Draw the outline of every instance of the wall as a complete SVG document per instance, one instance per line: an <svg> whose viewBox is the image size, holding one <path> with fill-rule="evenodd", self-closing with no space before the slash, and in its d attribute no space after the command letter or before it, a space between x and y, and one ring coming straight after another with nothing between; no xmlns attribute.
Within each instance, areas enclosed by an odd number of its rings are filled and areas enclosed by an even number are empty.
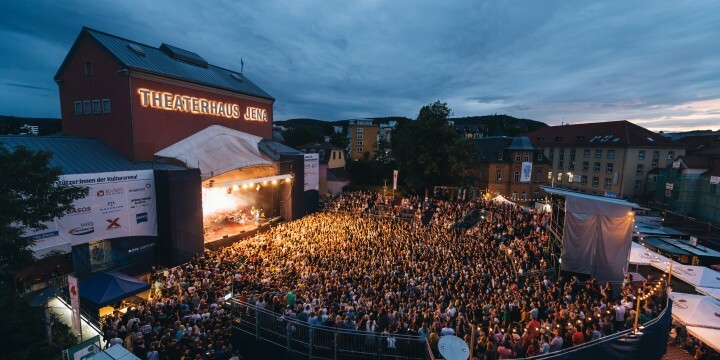
<svg viewBox="0 0 720 360"><path fill-rule="evenodd" d="M333 149L329 155L329 156L326 154L328 161L327 167L330 169L339 168L344 168L346 164L345 162L344 151L342 150L337 150ZM333 154L335 154L335 156L333 159Z"/></svg>
<svg viewBox="0 0 720 360"><path fill-rule="evenodd" d="M350 157L353 159L363 159L365 153L369 153L369 159L373 159L375 157L378 131L378 127L373 125L349 125L348 132L350 143ZM357 147L362 147L364 151L360 152L356 151ZM362 134L362 139L357 138L357 134ZM362 132L358 132L358 128L363 128ZM362 145L357 145L358 141L362 141Z"/></svg>
<svg viewBox="0 0 720 360"><path fill-rule="evenodd" d="M68 135L82 137L91 137L99 139L128 158L132 160L132 128L130 116L130 99L128 95L128 77L120 75L117 70L121 65L111 56L91 37L84 33L78 39L74 52L59 77L59 89L63 132ZM75 115L74 101L110 99L112 111L108 114ZM88 60L92 62L94 75L85 76L85 64Z"/></svg>
<svg viewBox="0 0 720 360"><path fill-rule="evenodd" d="M130 79L131 89L133 128L135 143L134 160L139 161L154 159L154 153L171 145L212 125L220 125L267 139L272 139L272 128L273 114L272 101L237 94L194 84L140 74L133 74ZM177 95L183 95L226 103L238 104L240 109L240 119L230 118L201 114L195 114L179 111L172 111L141 106L141 96L137 90L141 88L171 93ZM247 107L263 108L267 111L267 121L249 121L242 118Z"/></svg>

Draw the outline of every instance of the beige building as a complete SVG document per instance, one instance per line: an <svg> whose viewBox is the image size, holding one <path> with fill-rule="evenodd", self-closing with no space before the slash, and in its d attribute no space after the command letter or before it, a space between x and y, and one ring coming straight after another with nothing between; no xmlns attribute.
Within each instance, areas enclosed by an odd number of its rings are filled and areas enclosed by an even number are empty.
<svg viewBox="0 0 720 360"><path fill-rule="evenodd" d="M311 143L299 146L296 148L304 153L317 153L319 156L319 163L320 167L319 172L319 188L320 194L335 193L336 191L331 190L332 186L327 182L338 181L337 179L343 177L337 174L343 174L346 163L345 150L341 148L331 144L327 141L320 143ZM335 172L335 174L329 175L330 171L334 169L341 170Z"/></svg>
<svg viewBox="0 0 720 360"><path fill-rule="evenodd" d="M350 158L354 160L366 158L367 159L373 159L375 156L378 138L378 126L373 124L372 119L357 119L353 120L350 120L348 125L349 149Z"/></svg>
<svg viewBox="0 0 720 360"><path fill-rule="evenodd" d="M546 127L527 134L534 146L542 150L544 154L552 163L547 179L551 186L565 188L583 193L620 198L632 201L642 200L648 173L655 168L663 168L672 163L674 159L685 154L684 146L663 136L627 121L614 121Z"/></svg>

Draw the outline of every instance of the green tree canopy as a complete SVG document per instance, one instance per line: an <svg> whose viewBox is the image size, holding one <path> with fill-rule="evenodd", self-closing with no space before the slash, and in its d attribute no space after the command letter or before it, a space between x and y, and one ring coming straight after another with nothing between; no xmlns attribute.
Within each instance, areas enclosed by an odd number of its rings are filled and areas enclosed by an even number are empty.
<svg viewBox="0 0 720 360"><path fill-rule="evenodd" d="M34 260L31 249L34 240L22 236L24 229L44 229L48 227L43 223L63 215L73 208L72 202L87 195L88 188L62 186L55 184L62 170L48 166L52 153L43 151L33 151L23 147L17 147L12 152L0 143L0 203L0 276L4 278L5 284L12 283L8 277L12 271L30 265Z"/></svg>
<svg viewBox="0 0 720 360"><path fill-rule="evenodd" d="M419 192L437 185L455 185L462 184L468 172L471 149L468 140L460 139L456 131L446 123L452 112L446 103L438 101L422 107L416 120L399 124L392 137L392 151L398 166L402 180L413 191Z"/></svg>

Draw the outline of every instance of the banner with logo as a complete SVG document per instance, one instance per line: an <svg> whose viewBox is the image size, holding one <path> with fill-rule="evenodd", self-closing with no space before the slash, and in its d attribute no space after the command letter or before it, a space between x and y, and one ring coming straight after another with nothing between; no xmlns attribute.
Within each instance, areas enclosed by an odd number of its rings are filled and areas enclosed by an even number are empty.
<svg viewBox="0 0 720 360"><path fill-rule="evenodd" d="M398 170L394 170L393 173L393 190L397 190L397 186L398 174L399 174Z"/></svg>
<svg viewBox="0 0 720 360"><path fill-rule="evenodd" d="M28 231L24 235L35 238L36 243L33 249L36 253L45 249L61 247L68 244L73 246L99 240L131 236L157 236L156 207L153 170L138 170L140 171L63 175L59 177L58 183L73 186L86 186L90 189L87 196L74 202L74 210L48 224L48 229L40 231Z"/></svg>
<svg viewBox="0 0 720 360"><path fill-rule="evenodd" d="M313 190L319 190L319 154L316 153L304 154L304 191Z"/></svg>
<svg viewBox="0 0 720 360"><path fill-rule="evenodd" d="M532 162L522 162L522 164L520 182L526 183L531 181L532 167Z"/></svg>
<svg viewBox="0 0 720 360"><path fill-rule="evenodd" d="M76 277L67 274L68 287L69 295L70 296L71 314L72 328L79 333L81 333L81 326L80 307L79 292L78 281Z"/></svg>

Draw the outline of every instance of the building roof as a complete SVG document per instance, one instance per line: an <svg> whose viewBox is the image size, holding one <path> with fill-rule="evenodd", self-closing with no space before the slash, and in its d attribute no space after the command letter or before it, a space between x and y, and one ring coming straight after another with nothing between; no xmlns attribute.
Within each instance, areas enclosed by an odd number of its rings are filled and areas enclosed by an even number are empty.
<svg viewBox="0 0 720 360"><path fill-rule="evenodd" d="M510 161L510 159L505 157L499 161L496 154L504 152L504 149L512 143L512 138L501 136L495 137L486 137L475 139L471 139L473 146L474 144L477 159L483 161L502 162Z"/></svg>
<svg viewBox="0 0 720 360"><path fill-rule="evenodd" d="M12 150L19 146L24 146L31 150L38 151L42 150L52 152L53 156L50 160L50 166L61 168L63 174L81 174L107 172L156 169L161 170L180 170L185 168L177 165L160 162L149 162L133 163L114 150L97 139L62 136L0 136L0 145Z"/></svg>
<svg viewBox="0 0 720 360"><path fill-rule="evenodd" d="M625 200L617 199L606 197L593 195L572 191L565 189L558 188L545 186L540 186L543 190L550 194L554 194L564 196L573 196L582 198L586 199L590 199L613 204L625 206L638 209L644 209L639 205Z"/></svg>
<svg viewBox="0 0 720 360"><path fill-rule="evenodd" d="M302 155L302 152L293 148L283 144L275 141L265 140L261 140L258 144L258 148L260 151L276 161L280 160L281 155Z"/></svg>
<svg viewBox="0 0 720 360"><path fill-rule="evenodd" d="M533 145L537 147L611 147L659 147L682 148L686 146L668 138L625 120L621 121L600 122L546 127L522 135L529 137Z"/></svg>
<svg viewBox="0 0 720 360"><path fill-rule="evenodd" d="M297 146L296 147L296 148L301 149L306 149L311 150L309 149L318 150L323 150L327 151L334 150L343 150L343 149L328 142L316 142L312 143L309 143Z"/></svg>
<svg viewBox="0 0 720 360"><path fill-rule="evenodd" d="M720 136L716 135L699 135L695 136L690 136L684 137L676 141L687 146L686 154L693 154L697 152L706 152L711 149L720 148Z"/></svg>
<svg viewBox="0 0 720 360"><path fill-rule="evenodd" d="M55 77L58 81L67 63L72 56L83 34L86 34L95 40L115 58L120 62L124 69L139 71L164 76L199 84L266 99L274 100L274 98L239 72L229 70L210 64L197 54L164 43L158 48L85 27L83 27L79 36L63 62Z"/></svg>
<svg viewBox="0 0 720 360"><path fill-rule="evenodd" d="M509 147L506 148L506 150L526 150L533 151L537 149L531 144L530 139L526 136L517 136L512 138L512 142Z"/></svg>

